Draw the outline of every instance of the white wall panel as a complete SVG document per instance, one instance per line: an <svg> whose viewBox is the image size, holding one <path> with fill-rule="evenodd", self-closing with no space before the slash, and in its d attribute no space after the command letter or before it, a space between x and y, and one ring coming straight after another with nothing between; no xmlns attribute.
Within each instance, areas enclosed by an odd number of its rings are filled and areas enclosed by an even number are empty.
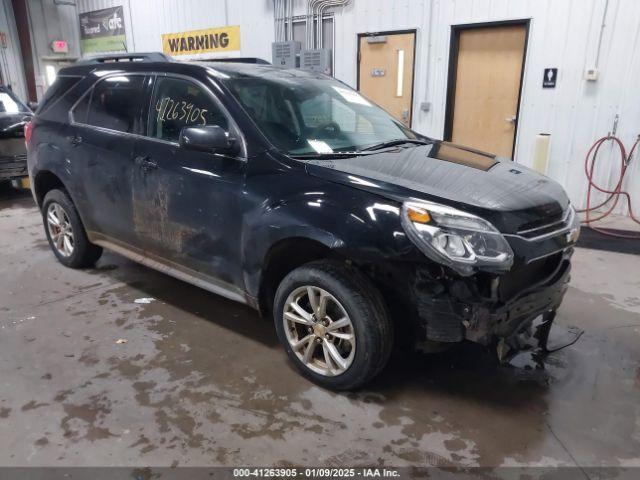
<svg viewBox="0 0 640 480"><path fill-rule="evenodd" d="M414 129L440 139L444 131L451 25L518 19L531 19L516 148L515 161L531 166L534 141L539 132L552 134L548 175L564 184L575 204L582 205L586 190L583 168L584 155L591 144L610 130L616 113L620 115L618 134L628 147L640 132L640 0L610 0L600 59L600 79L596 82L584 81L584 70L594 64L605 0L353 0L347 7L335 10L335 76L355 87L357 63L357 33L417 28L416 68L414 92ZM241 25L241 55L270 58L270 44L273 39L273 4L270 0L108 0L77 0L80 12L121 4L125 6L127 25L128 45L138 51L161 49L160 35L164 33L232 24ZM635 211L640 212L640 151L629 171L626 188L635 193ZM559 67L559 81L556 89L543 90L541 85L544 67ZM596 177L605 182L616 175L615 157L602 156L603 167ZM306 0L294 0L294 14L305 15ZM420 102L430 102L431 108L427 113L420 110Z"/></svg>
<svg viewBox="0 0 640 480"><path fill-rule="evenodd" d="M7 48L3 50L1 60L3 74L5 83L10 84L13 90L23 102L27 100L27 91L24 71L21 57L21 53L13 11L10 0L2 0L2 7L0 10L0 31L6 33L7 37Z"/></svg>

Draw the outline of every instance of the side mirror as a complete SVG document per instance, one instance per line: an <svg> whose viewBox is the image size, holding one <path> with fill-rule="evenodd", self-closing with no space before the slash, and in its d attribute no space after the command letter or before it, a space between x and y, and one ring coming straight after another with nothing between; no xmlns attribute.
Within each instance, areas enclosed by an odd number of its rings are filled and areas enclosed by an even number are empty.
<svg viewBox="0 0 640 480"><path fill-rule="evenodd" d="M229 133L219 126L193 126L191 127L183 127L180 132L179 141L179 145L187 149L216 153L236 154L240 151L236 139L230 136Z"/></svg>
<svg viewBox="0 0 640 480"><path fill-rule="evenodd" d="M36 111L38 107L38 103L34 101L29 101L27 104L27 105L31 110L35 112Z"/></svg>

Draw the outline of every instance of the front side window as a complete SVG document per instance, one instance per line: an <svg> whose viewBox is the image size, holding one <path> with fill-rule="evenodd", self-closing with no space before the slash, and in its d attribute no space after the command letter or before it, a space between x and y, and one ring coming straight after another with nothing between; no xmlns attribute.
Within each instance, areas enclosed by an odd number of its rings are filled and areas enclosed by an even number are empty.
<svg viewBox="0 0 640 480"><path fill-rule="evenodd" d="M223 81L273 145L290 154L305 154L353 151L388 141L402 139L415 139L416 135L383 110L371 103L357 92L330 78L299 75L286 72L251 76L246 75L231 77Z"/></svg>
<svg viewBox="0 0 640 480"><path fill-rule="evenodd" d="M148 136L168 141L177 142L182 128L190 126L201 126L210 125L220 126L226 131L229 127L227 118L207 91L190 81L177 78L165 77L159 77L156 82L148 127Z"/></svg>
<svg viewBox="0 0 640 480"><path fill-rule="evenodd" d="M76 106L72 112L74 121L89 125L127 133L134 133L138 131L141 120L144 93L145 77L141 75L132 75L130 76L115 76L104 79L94 86Z"/></svg>

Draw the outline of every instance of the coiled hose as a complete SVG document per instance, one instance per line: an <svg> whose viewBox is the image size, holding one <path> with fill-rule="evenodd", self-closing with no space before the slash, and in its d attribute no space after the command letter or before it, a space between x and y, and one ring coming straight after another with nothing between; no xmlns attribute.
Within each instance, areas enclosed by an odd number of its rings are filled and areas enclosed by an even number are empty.
<svg viewBox="0 0 640 480"><path fill-rule="evenodd" d="M606 229L598 228L590 224L609 216L618 204L620 197L624 198L627 204L630 218L635 222L640 225L640 220L634 215L631 202L631 198L628 192L621 190L629 164L634 154L640 143L640 135L631 149L627 157L625 146L620 139L614 136L607 136L599 139L592 145L587 154L585 160L585 172L589 186L587 194L587 201L585 210L576 210L581 213L585 213L585 219L581 222L593 230L605 235L619 238L636 239L640 239L640 233L637 235L631 235L612 232ZM596 184L593 179L598 153L600 149L607 141L612 141L618 148L620 153L621 165L620 177L614 189L610 189L604 188ZM609 195L603 202L595 206L591 206L592 193L594 189L598 191ZM590 216L591 213L605 206L614 199L611 205L604 213L600 213L594 218Z"/></svg>

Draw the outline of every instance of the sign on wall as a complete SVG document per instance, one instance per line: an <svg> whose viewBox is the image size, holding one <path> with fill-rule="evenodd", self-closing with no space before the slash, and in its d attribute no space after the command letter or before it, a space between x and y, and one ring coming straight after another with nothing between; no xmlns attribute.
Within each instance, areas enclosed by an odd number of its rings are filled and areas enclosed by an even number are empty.
<svg viewBox="0 0 640 480"><path fill-rule="evenodd" d="M224 27L175 33L162 34L163 53L170 55L182 55L208 53L220 53L240 50L240 26L228 26Z"/></svg>
<svg viewBox="0 0 640 480"><path fill-rule="evenodd" d="M123 6L118 6L79 14L80 26L81 48L83 53L127 51L123 10Z"/></svg>
<svg viewBox="0 0 640 480"><path fill-rule="evenodd" d="M543 84L543 88L556 88L557 79L558 73L558 68L544 68Z"/></svg>

